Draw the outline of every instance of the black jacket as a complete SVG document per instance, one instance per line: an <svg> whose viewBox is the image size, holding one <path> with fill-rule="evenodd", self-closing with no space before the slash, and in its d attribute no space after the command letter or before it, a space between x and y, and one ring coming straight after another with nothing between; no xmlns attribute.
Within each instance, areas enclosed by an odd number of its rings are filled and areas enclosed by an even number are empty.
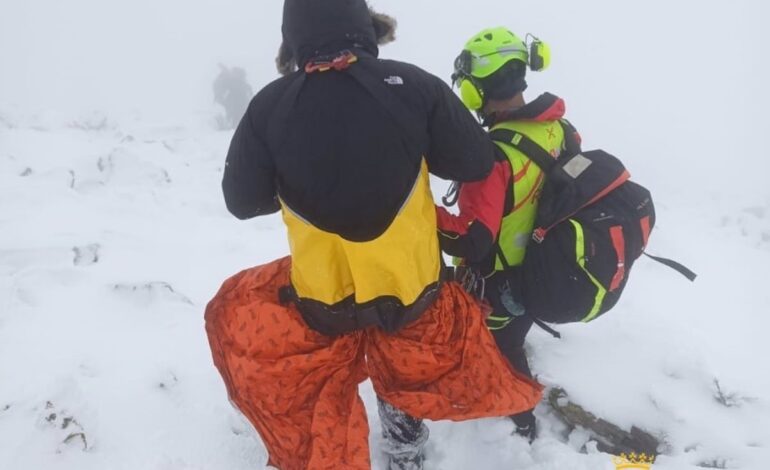
<svg viewBox="0 0 770 470"><path fill-rule="evenodd" d="M350 67L361 67L391 84L387 88L410 112L409 122L399 122L346 71L330 71L306 75L301 71L275 81L260 91L252 101L232 140L224 173L223 188L228 209L242 220L279 210L277 195L299 215L319 228L354 241L373 240L387 228L408 196L417 176L422 158L426 159L430 172L444 179L470 181L483 179L491 170L494 158L494 146L477 122L443 81L412 65L377 59L362 49L353 49L361 59ZM405 129L419 136L418 142ZM297 100L286 99L293 92Z"/></svg>
<svg viewBox="0 0 770 470"><path fill-rule="evenodd" d="M494 158L494 145L447 85L439 79L412 65L377 59L379 31L365 0L285 0L282 30L284 43L300 70L268 85L253 99L233 138L227 158L223 186L227 207L236 216L245 219L278 211L278 196L299 215L319 228L353 241L376 239L390 224L407 198L418 174L422 157L427 160L429 171L442 178L461 181L482 180L491 170ZM361 59L353 65L381 82L390 84L385 94L399 102L406 115L396 120L388 109L346 71L329 71L304 75L304 66L310 59L350 49Z"/></svg>

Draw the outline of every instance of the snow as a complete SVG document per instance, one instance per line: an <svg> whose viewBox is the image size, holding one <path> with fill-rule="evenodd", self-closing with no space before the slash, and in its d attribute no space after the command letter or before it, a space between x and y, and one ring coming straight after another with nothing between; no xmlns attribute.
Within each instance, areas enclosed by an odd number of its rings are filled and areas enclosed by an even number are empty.
<svg viewBox="0 0 770 470"><path fill-rule="evenodd" d="M225 211L219 184L230 133L214 130L209 90L219 62L246 65L256 90L273 78L272 60L279 41L280 2L221 1L117 2L32 0L5 2L0 17L0 272L0 470L178 470L263 468L267 459L263 445L227 402L224 386L212 364L203 327L203 309L226 276L288 253L284 228L278 215L240 223ZM472 8L445 1L446 11L437 16L435 3L398 1L376 4L400 20L399 41L383 50L385 56L412 61L444 77L464 39L491 22L505 22L517 31L531 31L551 42L555 52L553 70L531 77L531 95L547 89L563 95L589 146L600 146L623 157L638 181L652 189L659 212L649 251L682 261L701 275L694 285L647 259L636 263L627 291L613 312L591 324L560 327L562 341L535 329L528 339L534 369L543 384L564 386L574 401L622 427L640 426L666 440L667 448L654 470L717 468L760 470L770 466L770 357L767 266L770 261L770 191L764 182L770 166L765 140L768 68L759 58L770 41L758 18L767 17L767 6L757 1L618 4L599 0L528 5L526 19L508 2L481 0ZM514 425L501 418L462 423L432 422L426 469L613 470L610 456L597 452L584 431L568 432L545 405L537 410L542 435L532 446L510 435ZM385 468L374 395L369 383L360 387L369 415L374 469ZM425 39L448 31L452 36L424 47ZM442 194L446 183L434 181L436 197ZM427 33L420 20L433 18Z"/></svg>

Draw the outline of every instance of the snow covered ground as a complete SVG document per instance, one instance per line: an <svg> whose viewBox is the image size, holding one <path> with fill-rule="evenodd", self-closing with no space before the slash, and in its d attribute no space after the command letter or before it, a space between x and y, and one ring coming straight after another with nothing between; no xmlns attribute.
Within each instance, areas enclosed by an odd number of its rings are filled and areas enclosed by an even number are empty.
<svg viewBox="0 0 770 470"><path fill-rule="evenodd" d="M255 60L262 68L249 68L257 89L274 76L268 66L278 43L279 2L259 6L242 0L199 1L173 28L166 21L181 5L165 1L144 30L144 56L131 48L137 38L88 43L94 36L128 28L123 22L104 23L111 2L129 25L158 4L146 0L131 3L75 0L65 3L36 0L16 4L22 19L0 14L0 470L244 470L262 468L267 458L259 439L241 422L226 400L224 387L212 364L203 328L203 309L226 276L288 253L285 231L278 216L239 223L227 213L218 187L230 133L212 130L212 112L206 106L217 50L236 50L223 60ZM561 16L543 6L532 5L529 19L520 19L510 5L510 27L538 32L560 53L552 71L533 80L533 90L550 89L565 94L572 117L590 146L600 146L621 156L640 182L652 189L658 208L658 225L651 240L650 252L676 258L701 274L695 285L647 259L637 262L625 295L614 311L592 324L561 327L562 341L536 330L529 336L534 369L543 383L566 388L575 402L624 427L640 426L662 438L667 448L655 470L695 470L702 468L761 470L770 467L770 191L765 176L770 172L765 110L770 103L764 91L768 69L755 59L735 66L735 58L755 58L769 43L757 20L768 8L759 2L735 1L730 7L715 2L682 2L676 6L660 0L620 8L616 3L592 0L579 8L570 2L561 2ZM510 435L513 425L501 418L467 423L431 423L428 470L614 470L610 456L595 451L581 430L569 434L545 405L538 410L542 434L532 447ZM452 58L464 38L501 17L491 7L505 2L479 1L479 8L467 11L451 4L445 16L435 17L430 31L452 31L457 37L426 49L417 20L432 13L430 2L378 2L402 21L401 38L385 55L410 60L446 77ZM368 383L360 388L369 412L374 468L383 468L374 395ZM231 18L236 6L247 13L228 20L237 23L212 42L198 28L204 18ZM148 78L140 68L164 65L163 58L188 39L197 49L178 56L177 68L154 69ZM144 101L162 102L162 112L195 89L203 98L176 109L176 117L144 106ZM651 53L659 59L655 66L644 52L657 40L679 44L686 54ZM13 50L4 46L33 24L48 32ZM266 43L243 44L236 31L268 30ZM90 73L113 80L90 87L81 82ZM89 13L102 20L92 30L71 27L86 24ZM85 59L96 49L103 59L100 66ZM181 72L211 71L182 82ZM696 8L700 19L679 28ZM145 46L162 37L157 54ZM640 37L656 28L661 38ZM79 59L75 72L66 59ZM38 18L37 6L51 7ZM436 196L445 183L436 181Z"/></svg>
<svg viewBox="0 0 770 470"><path fill-rule="evenodd" d="M229 134L205 128L146 126L141 121L116 124L99 116L59 123L37 118L6 117L0 136L0 468L4 470L65 469L255 469L267 459L263 449L229 407L221 380L212 366L202 324L203 308L225 277L245 267L270 260L287 253L284 230L277 216L241 223L225 212L218 187ZM742 209L717 198L708 207L688 205L663 193L658 195L659 223L650 250L686 261L702 275L694 286L665 268L643 259L637 264L626 295L613 313L588 326L561 327L564 337L560 342L537 330L530 336L534 367L543 383L563 385L579 404L623 426L639 425L662 437L670 448L655 468L684 469L711 462L725 462L723 468L762 469L770 459L770 375L767 368L770 291L764 273L770 260L770 199ZM433 422L429 469L611 469L608 455L578 452L587 438L581 431L568 436L545 406L539 412L544 433L532 448L510 435L513 425L501 419L459 424ZM363 389L373 430L379 425L372 391L367 385ZM377 433L372 432L373 449L379 448Z"/></svg>

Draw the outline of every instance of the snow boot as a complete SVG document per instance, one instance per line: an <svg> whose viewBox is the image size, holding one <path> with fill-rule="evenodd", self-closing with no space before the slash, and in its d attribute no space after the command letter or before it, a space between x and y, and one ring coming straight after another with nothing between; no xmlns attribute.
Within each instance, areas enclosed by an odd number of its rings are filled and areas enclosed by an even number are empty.
<svg viewBox="0 0 770 470"><path fill-rule="evenodd" d="M537 431L536 420L532 409L530 410L519 414L511 416L511 418L514 422L516 426L515 434L524 437L531 445L537 437Z"/></svg>
<svg viewBox="0 0 770 470"><path fill-rule="evenodd" d="M386 440L385 451L389 458L387 470L422 470L424 459L424 447L429 435L428 427L421 420L412 417L378 398L378 409L382 424L383 436Z"/></svg>

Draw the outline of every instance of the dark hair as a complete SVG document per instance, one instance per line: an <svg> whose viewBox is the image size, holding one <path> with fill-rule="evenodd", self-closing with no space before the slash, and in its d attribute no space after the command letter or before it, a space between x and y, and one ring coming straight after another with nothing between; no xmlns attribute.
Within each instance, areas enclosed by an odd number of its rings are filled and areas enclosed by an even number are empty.
<svg viewBox="0 0 770 470"><path fill-rule="evenodd" d="M527 84L525 79L527 67L524 62L517 60L511 60L504 65L490 76L484 78L478 79L487 99L503 101L509 99L526 90Z"/></svg>

